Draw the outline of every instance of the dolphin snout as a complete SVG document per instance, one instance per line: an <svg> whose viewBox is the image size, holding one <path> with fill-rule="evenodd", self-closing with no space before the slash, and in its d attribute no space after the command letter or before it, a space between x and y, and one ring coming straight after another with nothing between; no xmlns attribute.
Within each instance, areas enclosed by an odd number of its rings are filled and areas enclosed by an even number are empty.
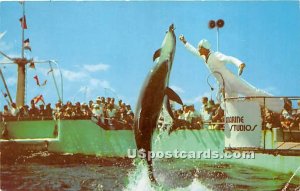
<svg viewBox="0 0 300 191"><path fill-rule="evenodd" d="M175 29L175 27L173 23L169 26L169 32L173 32Z"/></svg>

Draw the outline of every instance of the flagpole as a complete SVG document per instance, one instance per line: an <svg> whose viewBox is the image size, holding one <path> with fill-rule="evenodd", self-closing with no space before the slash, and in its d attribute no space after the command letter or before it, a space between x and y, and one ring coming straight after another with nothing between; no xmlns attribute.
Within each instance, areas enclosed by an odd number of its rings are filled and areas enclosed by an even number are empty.
<svg viewBox="0 0 300 191"><path fill-rule="evenodd" d="M54 74L53 68L50 60L49 62L50 70L52 70L51 74L52 72L52 75L54 82L56 90L58 95L59 101L63 102L62 101L62 100L60 96L57 84Z"/></svg>
<svg viewBox="0 0 300 191"><path fill-rule="evenodd" d="M22 30L22 43L21 41L22 45L22 58L24 58L24 27L23 27L25 24L24 25L25 21L25 2L22 3L23 12L23 16L22 19L23 17L22 24L22 28L21 26Z"/></svg>

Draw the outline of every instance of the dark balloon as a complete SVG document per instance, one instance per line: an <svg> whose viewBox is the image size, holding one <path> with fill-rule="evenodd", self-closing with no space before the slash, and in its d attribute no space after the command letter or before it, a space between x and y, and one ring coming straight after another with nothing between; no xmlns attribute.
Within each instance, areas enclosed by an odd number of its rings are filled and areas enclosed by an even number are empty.
<svg viewBox="0 0 300 191"><path fill-rule="evenodd" d="M216 24L214 20L210 20L209 23L209 28L212 29L216 26Z"/></svg>
<svg viewBox="0 0 300 191"><path fill-rule="evenodd" d="M220 19L218 20L217 21L217 26L218 28L222 28L224 25L224 20Z"/></svg>

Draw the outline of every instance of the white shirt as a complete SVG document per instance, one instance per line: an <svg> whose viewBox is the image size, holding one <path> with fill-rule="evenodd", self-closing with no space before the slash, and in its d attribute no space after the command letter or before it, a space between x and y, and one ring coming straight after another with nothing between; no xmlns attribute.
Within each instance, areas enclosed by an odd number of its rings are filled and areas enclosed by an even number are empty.
<svg viewBox="0 0 300 191"><path fill-rule="evenodd" d="M219 84L223 85L223 80L224 78L225 90L225 97L236 97L240 95L248 97L251 96L265 96L267 97L272 95L262 90L256 88L237 75L233 74L230 70L226 68L226 63L230 63L235 65L235 66L239 67L243 62L236 58L231 56L227 56L219 52L211 52L211 53L206 61L205 56L201 56L198 50L187 42L185 46L189 51L198 57L202 58L206 64L205 64L208 68L210 72L212 72L214 76L217 80ZM283 107L283 100L277 99L267 99L265 103L268 108L273 111L280 112ZM264 102L261 98L259 101L262 106ZM217 71L219 73L213 73Z"/></svg>

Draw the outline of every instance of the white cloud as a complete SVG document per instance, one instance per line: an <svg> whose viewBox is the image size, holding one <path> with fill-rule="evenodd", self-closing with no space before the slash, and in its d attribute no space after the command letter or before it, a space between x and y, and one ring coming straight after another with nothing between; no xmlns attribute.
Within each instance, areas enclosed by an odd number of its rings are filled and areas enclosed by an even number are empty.
<svg viewBox="0 0 300 191"><path fill-rule="evenodd" d="M188 99L183 100L184 104L191 104L200 103L202 99L202 97L208 97L210 99L211 94L210 92L206 92L201 95L199 95L195 97Z"/></svg>
<svg viewBox="0 0 300 191"><path fill-rule="evenodd" d="M173 85L169 87L177 93L184 93L185 91L180 87Z"/></svg>
<svg viewBox="0 0 300 191"><path fill-rule="evenodd" d="M64 69L61 69L63 77L68 80L71 81L77 81L82 80L88 77L89 77L85 72L79 71L77 72Z"/></svg>
<svg viewBox="0 0 300 191"><path fill-rule="evenodd" d="M278 88L273 86L270 86L263 89L263 90L268 93L275 95L280 95L280 90Z"/></svg>
<svg viewBox="0 0 300 191"><path fill-rule="evenodd" d="M16 77L10 77L6 79L6 82L8 86L12 86L16 84L17 80Z"/></svg>
<svg viewBox="0 0 300 191"><path fill-rule="evenodd" d="M0 58L2 58L0 61L0 63L11 63L12 61L2 55L0 55ZM10 54L6 56L9 56L11 58L16 58L20 57L20 55L14 54ZM3 50L2 48L1 50L1 42L0 45L0 50L4 51Z"/></svg>
<svg viewBox="0 0 300 191"><path fill-rule="evenodd" d="M101 80L93 78L92 77L89 81L89 87L94 88L104 88L109 89L113 91L114 91L111 87L109 82L105 80Z"/></svg>
<svg viewBox="0 0 300 191"><path fill-rule="evenodd" d="M12 47L14 47L12 43L8 43L4 41L0 41L0 50L3 51L8 51L12 49L14 48Z"/></svg>
<svg viewBox="0 0 300 191"><path fill-rule="evenodd" d="M93 65L83 65L83 67L86 71L91 72L103 71L107 71L108 70L110 66L105 64L97 64Z"/></svg>

